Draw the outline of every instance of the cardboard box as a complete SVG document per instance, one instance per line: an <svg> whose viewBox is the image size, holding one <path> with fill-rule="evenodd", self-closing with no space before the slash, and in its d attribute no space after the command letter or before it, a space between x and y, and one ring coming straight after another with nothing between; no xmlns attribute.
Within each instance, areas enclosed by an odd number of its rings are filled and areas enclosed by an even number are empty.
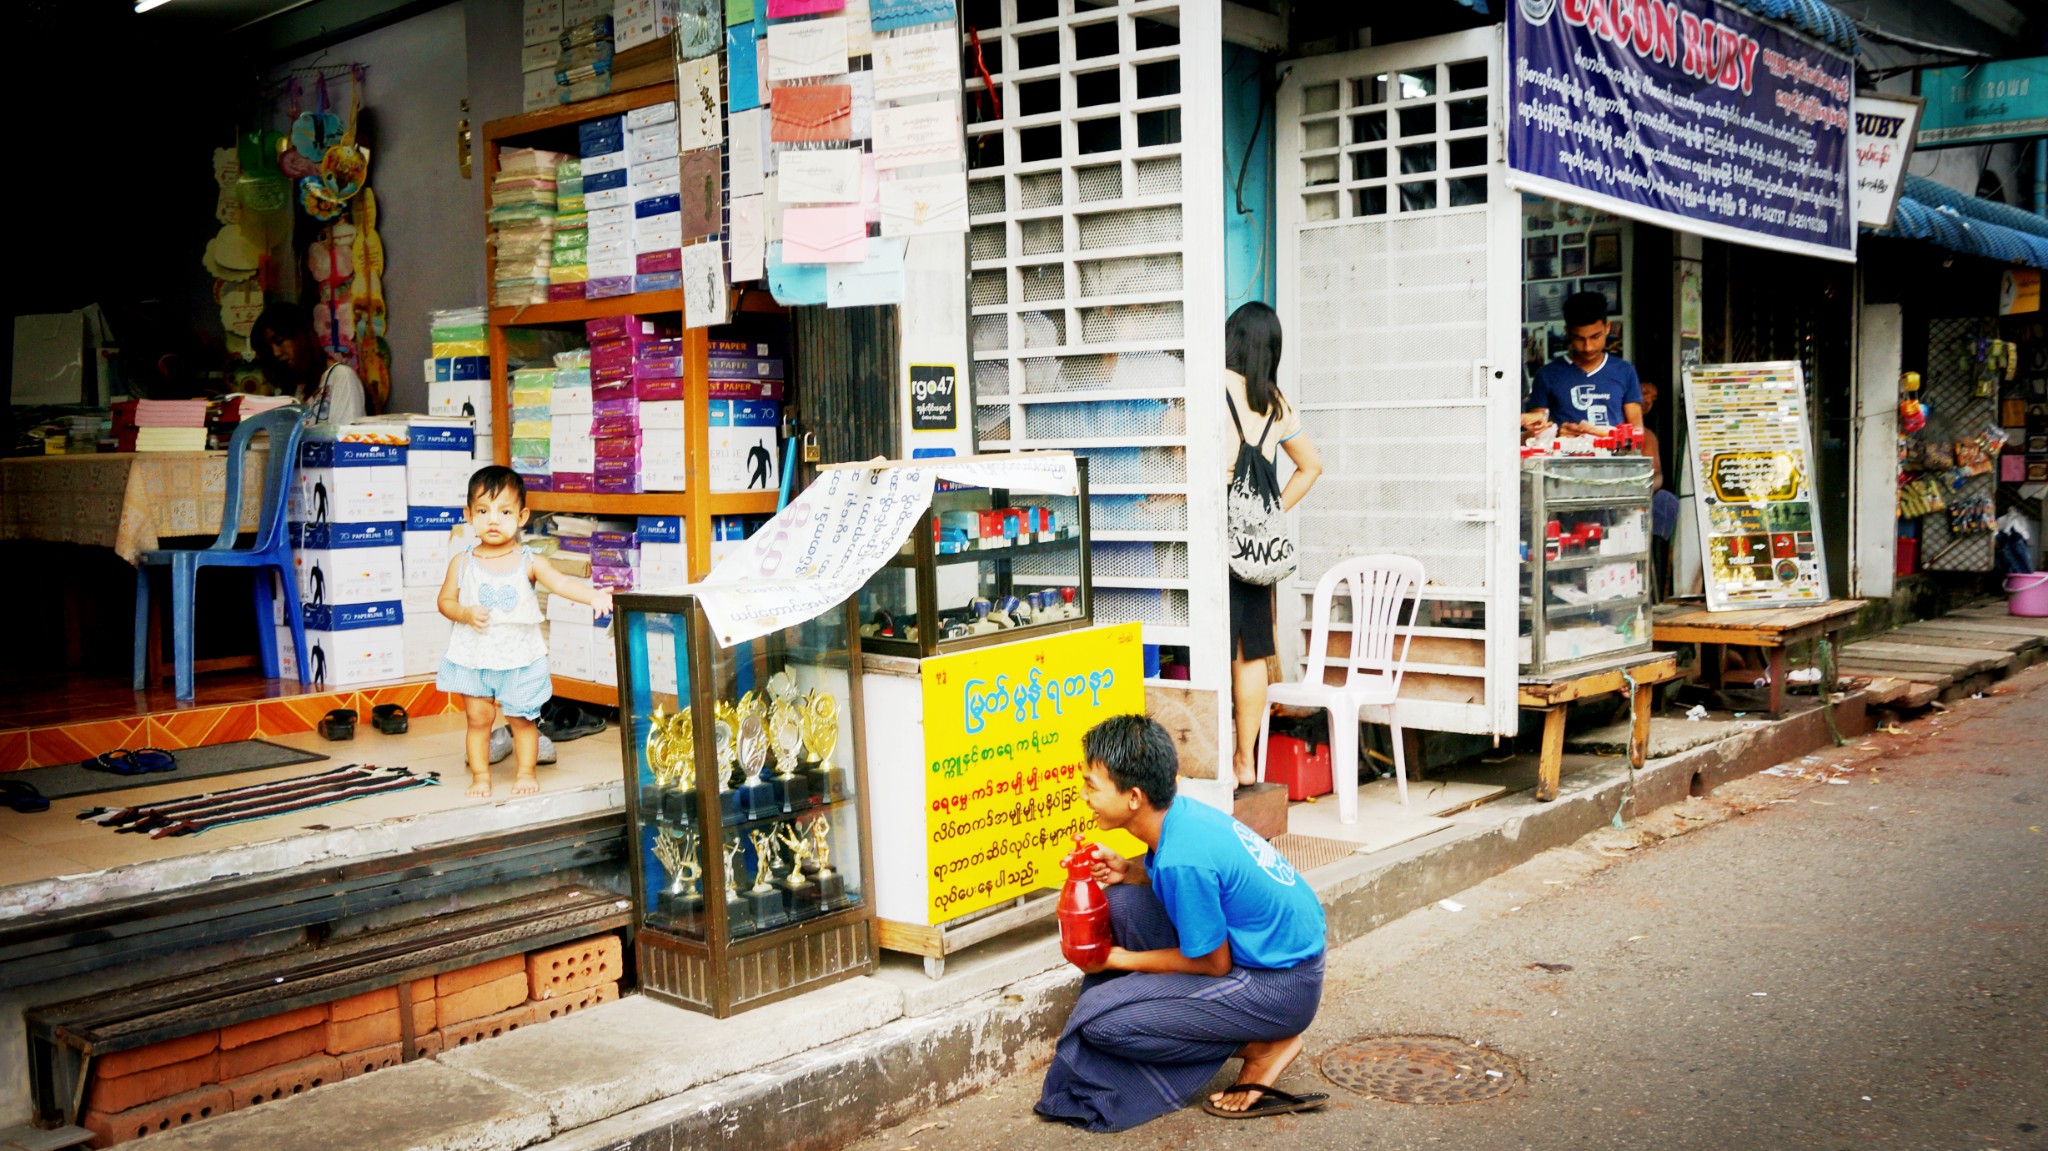
<svg viewBox="0 0 2048 1151"><path fill-rule="evenodd" d="M615 47L621 51L671 35L677 26L679 5L678 0L615 0L613 11Z"/></svg>
<svg viewBox="0 0 2048 1151"><path fill-rule="evenodd" d="M597 630L587 624L577 624L551 620L549 628L549 663L551 674L595 682L597 657L596 640ZM555 596L550 598L551 605L563 597Z"/></svg>
<svg viewBox="0 0 2048 1151"><path fill-rule="evenodd" d="M454 624L438 611L439 582L433 586L408 587L402 594L403 619L400 625L404 675L410 677L436 674L445 657Z"/></svg>
<svg viewBox="0 0 2048 1151"><path fill-rule="evenodd" d="M640 546L639 568L643 587L652 588L671 587L688 582L688 564L687 545L681 542L664 543L658 542L643 542Z"/></svg>
<svg viewBox="0 0 2048 1151"><path fill-rule="evenodd" d="M484 398L486 383L479 381L462 380L458 381L436 381L428 383L428 410L430 414L443 417L489 417Z"/></svg>
<svg viewBox="0 0 2048 1151"><path fill-rule="evenodd" d="M406 468L406 501L408 506L441 507L458 507L466 504L468 483L478 466L466 444L463 451L413 452Z"/></svg>
<svg viewBox="0 0 2048 1151"><path fill-rule="evenodd" d="M536 45L557 42L564 29L562 0L523 0L523 45Z"/></svg>
<svg viewBox="0 0 2048 1151"><path fill-rule="evenodd" d="M304 523L382 523L403 520L405 513L405 448L393 445L323 441L303 445L301 456L301 469L288 506L289 519Z"/></svg>
<svg viewBox="0 0 2048 1151"><path fill-rule="evenodd" d="M466 524L453 529L408 530L402 533L402 584L405 589L426 588L438 589L445 580L450 560L469 546L470 541Z"/></svg>
<svg viewBox="0 0 2048 1151"><path fill-rule="evenodd" d="M594 667L594 681L600 685L617 688L618 684L617 661L613 628L614 615L600 618L591 629Z"/></svg>
<svg viewBox="0 0 2048 1151"><path fill-rule="evenodd" d="M709 401L709 467L712 492L778 491L780 481L779 404L763 401L719 400Z"/></svg>
<svg viewBox="0 0 2048 1151"><path fill-rule="evenodd" d="M402 548L394 546L298 550L294 554L294 566L302 605L308 609L323 605L369 604L397 599L403 587Z"/></svg>
<svg viewBox="0 0 2048 1151"><path fill-rule="evenodd" d="M331 687L399 679L405 675L400 603L373 605L384 610L374 616L339 613L321 616L322 621L334 623L336 627L313 627L314 615L309 611L305 633L312 680ZM288 628L279 628L281 676L295 679L298 673Z"/></svg>

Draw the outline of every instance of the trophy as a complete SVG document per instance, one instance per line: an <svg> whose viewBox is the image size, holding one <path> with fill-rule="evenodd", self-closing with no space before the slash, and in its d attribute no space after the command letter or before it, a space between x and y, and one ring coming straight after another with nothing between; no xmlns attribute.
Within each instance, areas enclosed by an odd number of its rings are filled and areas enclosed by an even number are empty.
<svg viewBox="0 0 2048 1151"><path fill-rule="evenodd" d="M678 826L688 826L696 821L696 783L694 729L691 709L686 707L669 717L665 737L661 742L661 751L667 766L667 778L661 781L661 764L657 762L657 779L663 783L660 812L662 821ZM652 757L654 738L650 732L650 759Z"/></svg>
<svg viewBox="0 0 2048 1151"><path fill-rule="evenodd" d="M755 851L756 859L755 883L745 894L755 926L763 930L783 925L789 920L785 892L773 883L773 868L776 856L776 846L773 834L768 829L756 828L748 833Z"/></svg>
<svg viewBox="0 0 2048 1151"><path fill-rule="evenodd" d="M736 762L739 724L737 710L733 704L721 701L715 706L714 740L715 770L718 777L722 823L731 824L740 820L740 794L731 787L732 768Z"/></svg>
<svg viewBox="0 0 2048 1151"><path fill-rule="evenodd" d="M751 692L743 696L737 708L739 723L736 745L740 764L745 772L745 780L738 790L740 813L746 820L758 819L781 813L781 804L777 799L773 785L762 778L762 772L767 762L768 736L764 719L764 707L759 696Z"/></svg>
<svg viewBox="0 0 2048 1151"><path fill-rule="evenodd" d="M802 742L814 761L807 771L810 795L824 802L836 802L848 797L844 770L833 765L831 757L839 735L837 701L830 695L813 692L801 708L799 720Z"/></svg>
<svg viewBox="0 0 2048 1151"><path fill-rule="evenodd" d="M743 848L742 840L735 836L726 840L723 853L725 868L724 880L726 919L728 935L734 937L750 933L758 929L752 904L743 896L739 888L738 877L741 873L736 861Z"/></svg>
<svg viewBox="0 0 2048 1151"><path fill-rule="evenodd" d="M799 811L809 806L810 794L807 775L801 772L800 756L802 748L801 707L790 698L775 700L771 708L768 730L776 751L776 771L771 781L782 811Z"/></svg>
<svg viewBox="0 0 2048 1151"><path fill-rule="evenodd" d="M792 916L802 917L817 913L822 903L818 886L806 875L812 841L806 830L796 827L792 821L777 825L776 836L789 853L791 868L780 883L788 893Z"/></svg>
<svg viewBox="0 0 2048 1151"><path fill-rule="evenodd" d="M830 866L830 821L822 811L810 824L808 830L813 841L812 854L815 860L815 874L811 877L821 905L829 907L841 901L845 892L844 877Z"/></svg>
<svg viewBox="0 0 2048 1151"><path fill-rule="evenodd" d="M705 900L698 885L703 870L698 858L699 835L694 829L681 838L657 828L653 852L672 878L670 885L657 898L657 910L683 930L696 930L700 922Z"/></svg>
<svg viewBox="0 0 2048 1151"><path fill-rule="evenodd" d="M666 815L663 804L664 796L669 787L672 762L668 750L668 716L663 706L658 703L648 717L647 733L644 742L644 757L653 777L652 783L643 785L640 791L640 811L656 822L664 822Z"/></svg>

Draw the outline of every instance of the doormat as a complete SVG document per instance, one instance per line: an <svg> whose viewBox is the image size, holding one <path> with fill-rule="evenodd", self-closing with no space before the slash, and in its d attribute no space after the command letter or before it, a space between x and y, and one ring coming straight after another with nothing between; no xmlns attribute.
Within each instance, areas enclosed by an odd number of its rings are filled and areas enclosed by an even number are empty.
<svg viewBox="0 0 2048 1151"><path fill-rule="evenodd" d="M438 784L438 773L415 774L410 768L352 764L309 775L255 783L208 793L154 801L131 807L98 807L85 810L76 816L125 833L143 833L159 838L200 834L211 828L303 811L355 799Z"/></svg>
<svg viewBox="0 0 2048 1151"><path fill-rule="evenodd" d="M178 761L175 770L127 775L89 769L73 764L31 768L4 773L4 779L33 784L43 796L51 799L136 788L247 771L290 766L326 760L328 756L261 740L245 740L172 751Z"/></svg>
<svg viewBox="0 0 2048 1151"><path fill-rule="evenodd" d="M1358 851L1358 843L1297 834L1284 833L1270 841L1276 849L1299 873L1329 865L1350 857Z"/></svg>

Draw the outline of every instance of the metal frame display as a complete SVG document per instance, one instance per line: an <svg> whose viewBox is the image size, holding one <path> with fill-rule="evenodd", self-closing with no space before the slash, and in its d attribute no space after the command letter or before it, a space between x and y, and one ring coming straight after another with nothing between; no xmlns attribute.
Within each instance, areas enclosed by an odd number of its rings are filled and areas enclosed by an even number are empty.
<svg viewBox="0 0 2048 1151"><path fill-rule="evenodd" d="M1529 656L1521 661L1523 673L1544 675L1649 650L1650 528L1653 463L1646 455L1596 458L1540 458L1527 461L1522 472L1524 618L1528 622ZM1546 526L1558 514L1627 512L1640 511L1641 549L1612 555L1601 550L1585 551L1585 542L1563 546L1555 558L1549 554ZM1589 618L1633 607L1635 641L1583 655L1554 659L1547 657L1552 621ZM1550 602L1553 577L1562 573L1569 583L1580 569L1634 563L1644 595L1579 604Z"/></svg>

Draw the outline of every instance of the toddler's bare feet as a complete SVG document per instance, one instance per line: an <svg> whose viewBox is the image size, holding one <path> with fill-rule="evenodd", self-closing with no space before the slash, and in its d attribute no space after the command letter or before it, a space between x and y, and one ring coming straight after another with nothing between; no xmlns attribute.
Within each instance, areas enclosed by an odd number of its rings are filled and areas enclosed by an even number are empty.
<svg viewBox="0 0 2048 1151"><path fill-rule="evenodd" d="M488 768L481 772L471 769L471 783L466 792L467 796L471 798L488 798L492 793L492 779Z"/></svg>
<svg viewBox="0 0 2048 1151"><path fill-rule="evenodd" d="M541 789L536 772L529 770L519 770L515 776L513 795L528 795L538 793Z"/></svg>

